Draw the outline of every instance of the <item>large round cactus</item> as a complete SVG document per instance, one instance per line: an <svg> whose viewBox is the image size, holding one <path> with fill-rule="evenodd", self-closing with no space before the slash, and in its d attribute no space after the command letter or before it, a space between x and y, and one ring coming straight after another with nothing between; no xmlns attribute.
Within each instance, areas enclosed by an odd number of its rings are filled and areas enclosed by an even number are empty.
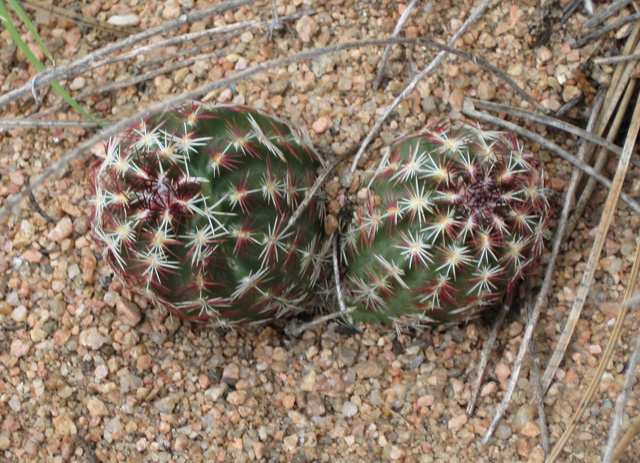
<svg viewBox="0 0 640 463"><path fill-rule="evenodd" d="M539 257L543 248L543 234L547 225L549 209L541 176L532 157L523 153L522 147L511 134L485 131L472 125L427 127L424 132L399 139L392 143L380 167L363 178L365 188L358 193L359 203L355 205L354 222L341 237L342 255L348 268L344 283L346 304L358 307L351 315L355 321L382 322L399 327L458 323L478 313L508 293Z"/></svg>
<svg viewBox="0 0 640 463"><path fill-rule="evenodd" d="M323 271L324 257L319 235L321 230L320 219L314 205L291 226L287 223L313 182L320 162L305 137L282 121L249 107L192 105L163 113L143 122L107 144L105 158L97 171L93 225L93 236L103 249L107 261L124 282L180 317L200 321L212 320L218 324L265 321L302 308L310 300L312 287Z"/></svg>

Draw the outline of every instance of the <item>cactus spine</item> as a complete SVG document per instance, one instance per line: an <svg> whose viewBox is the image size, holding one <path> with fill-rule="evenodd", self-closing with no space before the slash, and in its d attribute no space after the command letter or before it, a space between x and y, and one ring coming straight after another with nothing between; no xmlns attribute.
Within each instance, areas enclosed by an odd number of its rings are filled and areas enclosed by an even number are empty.
<svg viewBox="0 0 640 463"><path fill-rule="evenodd" d="M320 162L306 138L281 120L250 108L234 106L209 106L194 104L153 117L108 143L105 157L98 170L95 185L96 196L93 223L93 235L114 271L127 285L140 291L157 304L186 319L214 322L221 325L265 321L303 308L311 298L311 289L324 270L320 219L313 205L290 227L288 220L312 184Z"/></svg>
<svg viewBox="0 0 640 463"><path fill-rule="evenodd" d="M450 324L460 322L480 312L514 289L515 284L533 265L543 250L543 235L547 226L549 209L542 178L536 168L537 163L533 157L524 153L521 146L511 134L485 131L470 125L455 127L441 125L428 127L424 132L399 139L392 143L379 168L365 176L366 199L355 205L355 221L341 237L342 258L348 268L344 281L347 304L358 307L352 314L354 321L383 322L397 327Z"/></svg>

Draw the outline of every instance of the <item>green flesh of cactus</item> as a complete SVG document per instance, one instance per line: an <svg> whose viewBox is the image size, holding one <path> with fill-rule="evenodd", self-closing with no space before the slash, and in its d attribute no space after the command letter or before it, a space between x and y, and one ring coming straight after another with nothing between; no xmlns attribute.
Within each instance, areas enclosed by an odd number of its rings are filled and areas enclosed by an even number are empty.
<svg viewBox="0 0 640 463"><path fill-rule="evenodd" d="M320 218L313 203L292 226L288 226L289 219L312 185L319 162L309 143L283 121L249 108L195 104L155 116L107 145L105 158L97 173L93 233L110 265L126 284L182 318L223 324L261 322L304 308L311 298L311 289L324 271L324 252L320 238Z"/></svg>
<svg viewBox="0 0 640 463"><path fill-rule="evenodd" d="M455 128L442 125L427 128L425 132L394 141L377 171L366 174L361 185L369 186L366 201L356 207L355 221L341 238L342 257L348 267L345 282L345 304L357 307L350 315L355 322L380 322L394 325L398 328L460 323L492 305L513 289L515 284L535 263L543 248L543 234L547 226L549 210L542 179L532 157L523 153L522 148L511 134L484 131L469 124Z"/></svg>

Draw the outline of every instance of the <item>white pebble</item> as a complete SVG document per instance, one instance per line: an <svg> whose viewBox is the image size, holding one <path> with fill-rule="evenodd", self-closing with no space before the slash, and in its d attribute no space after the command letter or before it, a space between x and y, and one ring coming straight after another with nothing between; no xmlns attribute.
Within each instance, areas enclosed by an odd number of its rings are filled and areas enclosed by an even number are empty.
<svg viewBox="0 0 640 463"><path fill-rule="evenodd" d="M110 24L117 26L137 26L140 22L139 17L135 14L130 14L126 15L118 15L110 17L107 21Z"/></svg>

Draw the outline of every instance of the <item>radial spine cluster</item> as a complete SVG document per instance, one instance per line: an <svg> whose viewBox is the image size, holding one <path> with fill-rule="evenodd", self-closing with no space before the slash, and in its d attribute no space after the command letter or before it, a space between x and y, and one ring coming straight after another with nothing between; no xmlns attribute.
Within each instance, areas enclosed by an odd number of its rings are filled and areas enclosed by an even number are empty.
<svg viewBox="0 0 640 463"><path fill-rule="evenodd" d="M281 120L253 109L235 106L210 106L194 104L153 117L108 142L104 158L96 173L93 236L103 250L106 260L125 283L182 318L226 324L261 322L303 309L312 297L312 288L324 273L327 250L321 238L321 220L314 204L290 227L289 219L312 185L320 162L305 134L295 130Z"/></svg>
<svg viewBox="0 0 640 463"><path fill-rule="evenodd" d="M421 133L402 138L392 143L377 170L366 175L367 199L355 207L354 220L341 237L342 260L348 266L344 282L347 305L358 307L351 315L355 321L380 322L394 325L398 328L459 323L485 309L513 290L515 284L533 266L543 249L543 236L547 227L549 208L542 176L533 157L524 153L522 147L511 134L485 131L473 125L448 126L443 124L429 127Z"/></svg>

